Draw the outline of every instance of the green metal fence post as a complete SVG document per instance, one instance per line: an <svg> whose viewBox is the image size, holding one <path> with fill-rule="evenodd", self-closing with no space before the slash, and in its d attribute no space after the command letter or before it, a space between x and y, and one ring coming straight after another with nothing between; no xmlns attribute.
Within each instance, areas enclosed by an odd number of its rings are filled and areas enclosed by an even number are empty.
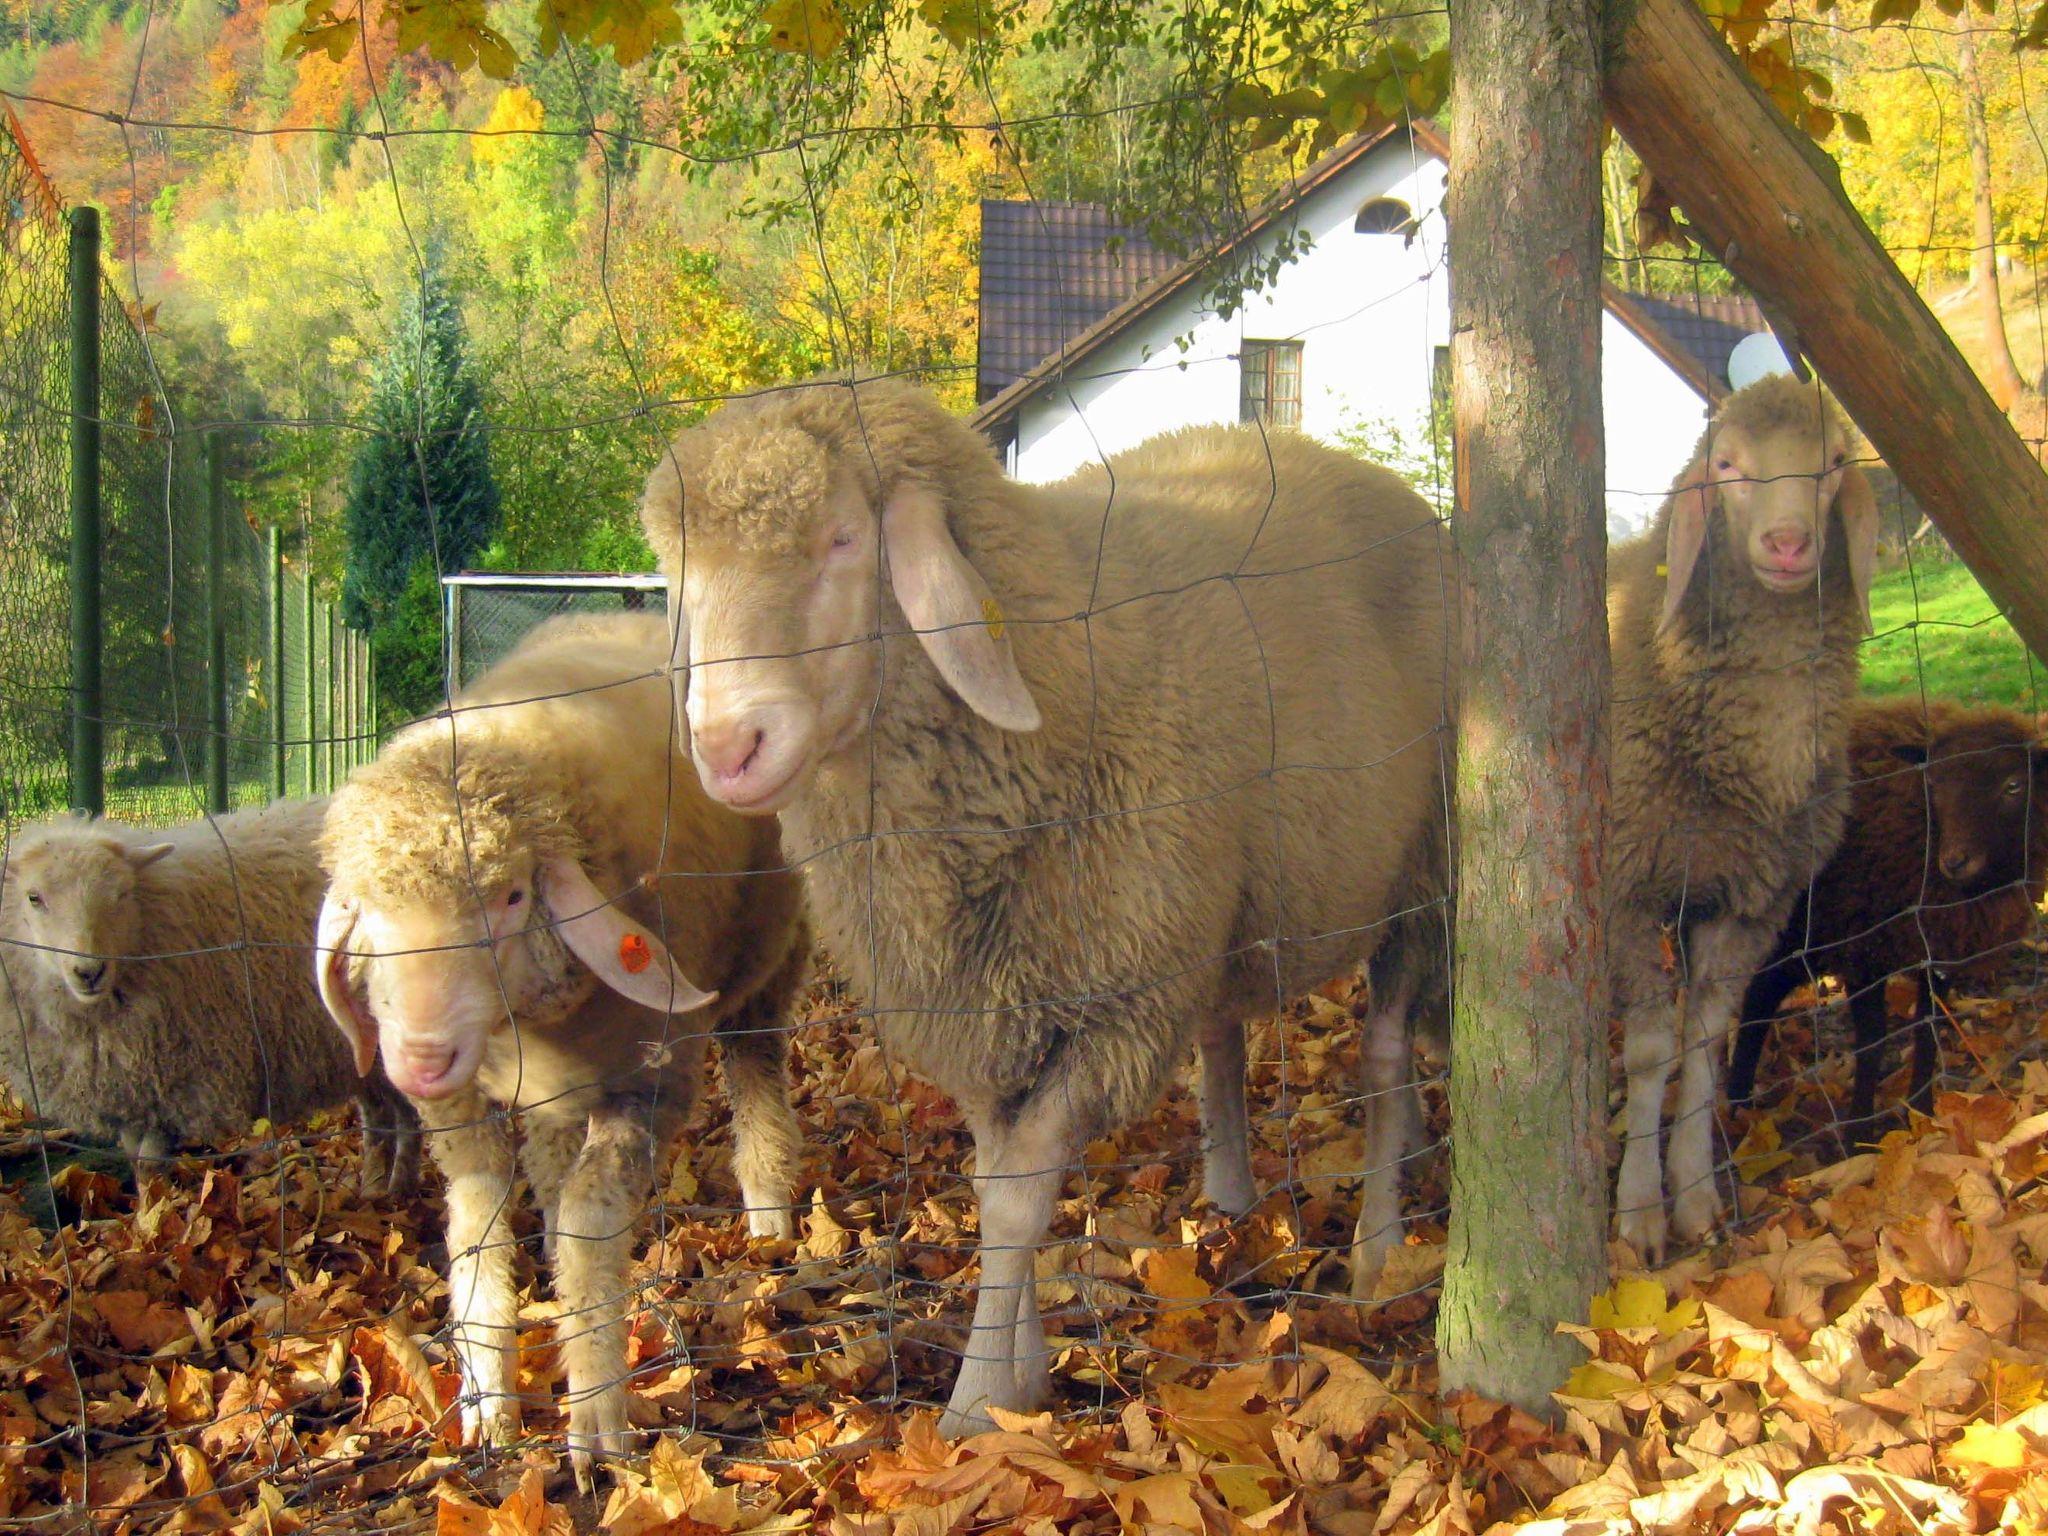
<svg viewBox="0 0 2048 1536"><path fill-rule="evenodd" d="M206 568L204 591L207 644L205 671L206 688L206 738L204 759L208 810L215 815L229 811L228 697L225 592L225 444L216 433L204 439L206 478Z"/></svg>
<svg viewBox="0 0 2048 1536"><path fill-rule="evenodd" d="M303 604L304 707L303 736L305 792L310 797L318 792L314 746L315 734L315 623L316 603L310 565L304 577Z"/></svg>
<svg viewBox="0 0 2048 1536"><path fill-rule="evenodd" d="M280 528L274 525L265 533L268 577L267 652L265 663L265 683L270 701L269 718L272 742L272 794L280 798L287 794L287 735L285 672L285 572L282 553L282 536Z"/></svg>
<svg viewBox="0 0 2048 1536"><path fill-rule="evenodd" d="M98 210L81 206L70 213L69 268L70 304L70 549L71 669L69 790L71 807L96 814L104 810L101 588L101 536L100 234Z"/></svg>
<svg viewBox="0 0 2048 1536"><path fill-rule="evenodd" d="M325 606L325 665L323 673L326 702L326 739L324 745L327 787L331 793L338 781L336 770L337 705L339 701L336 683L336 613L333 604Z"/></svg>

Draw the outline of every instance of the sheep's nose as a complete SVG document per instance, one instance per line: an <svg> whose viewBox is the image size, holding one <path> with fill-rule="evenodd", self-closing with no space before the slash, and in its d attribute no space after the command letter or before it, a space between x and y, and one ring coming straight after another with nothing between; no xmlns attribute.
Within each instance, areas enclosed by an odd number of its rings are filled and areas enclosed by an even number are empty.
<svg viewBox="0 0 2048 1536"><path fill-rule="evenodd" d="M1974 853L1965 851L1952 851L1941 854L1939 865L1942 875L1952 882L1960 884L1976 876L1983 867L1983 859Z"/></svg>
<svg viewBox="0 0 2048 1536"><path fill-rule="evenodd" d="M104 960L76 962L73 967L74 976L81 988L89 992L97 990L104 979L107 971L107 966Z"/></svg>
<svg viewBox="0 0 2048 1536"><path fill-rule="evenodd" d="M1763 534L1761 542L1768 553L1782 561L1793 561L1804 555L1811 544L1811 536L1807 531L1796 529L1774 529Z"/></svg>
<svg viewBox="0 0 2048 1536"><path fill-rule="evenodd" d="M765 734L759 727L746 720L729 718L708 722L692 731L692 743L699 758L719 779L733 779L742 775L760 752Z"/></svg>

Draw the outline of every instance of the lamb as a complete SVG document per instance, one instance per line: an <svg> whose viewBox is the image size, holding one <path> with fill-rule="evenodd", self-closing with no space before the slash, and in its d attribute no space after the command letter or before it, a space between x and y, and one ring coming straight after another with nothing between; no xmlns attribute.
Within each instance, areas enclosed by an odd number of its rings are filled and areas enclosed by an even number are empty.
<svg viewBox="0 0 2048 1536"><path fill-rule="evenodd" d="M263 1118L282 1123L355 1099L365 1128L363 1179L366 1192L404 1196L416 1185L420 1139L412 1110L382 1077L358 1079L320 1004L305 963L306 944L325 884L313 846L327 803L321 799L287 801L148 833L104 820L68 818L25 828L14 837L0 886L0 1071L36 1113L86 1133L118 1140L141 1178L156 1170L181 1142L217 1145Z"/></svg>
<svg viewBox="0 0 2048 1536"><path fill-rule="evenodd" d="M1049 1359L1032 1277L1063 1175L1087 1144L1148 1110L1194 1043L1200 1051L1206 1197L1231 1213L1255 1202L1245 1131L1243 1022L1370 953L1442 804L1449 546L1429 508L1395 476L1291 434L1207 428L1166 436L1048 488L1008 482L981 436L909 382L837 377L745 397L678 436L649 479L641 517L667 576L688 667L674 674L697 768L710 794L736 810L779 814L828 947L869 1002L886 1047L957 1100L974 1139L982 1269L969 1342L942 1424L951 1435L987 1426L991 1407L1025 1410L1050 1390ZM1369 1037L1406 1032L1405 1022L1376 1014Z"/></svg>
<svg viewBox="0 0 2048 1536"><path fill-rule="evenodd" d="M1730 1100L1747 1102L1770 1021L1792 989L1821 974L1835 974L1848 990L1855 1043L1855 1074L1849 1125L1868 1125L1884 1067L1887 1026L1885 980L1908 971L1915 981L1914 1052L1908 1103L1926 1109L1937 1052L1928 994L1930 973L1982 968L2031 931L2048 878L2048 742L2040 725L2013 711L1916 700L1858 701L1850 726L1851 810L1843 843L1786 925L1772 959L1749 984L1729 1080Z"/></svg>
<svg viewBox="0 0 2048 1536"><path fill-rule="evenodd" d="M515 1175L512 1117L520 1124L518 1162L545 1220L545 1245L565 1312L569 1445L579 1483L590 1485L594 1458L626 1451L627 1264L660 1157L695 1106L708 1034L717 1031L733 1110L736 1170L755 1235L793 1236L791 1193L802 1140L786 1095L783 1028L810 956L797 879L784 868L774 822L740 817L711 802L668 742L668 625L659 614L557 619L540 627L443 711L403 729L334 796L320 845L332 882L318 921L318 978L324 1001L366 1071L376 1058L419 1108L446 1183L451 1335L464 1373L462 1428L470 1441L506 1442L521 1428L516 1382L517 1307L508 1212Z"/></svg>
<svg viewBox="0 0 2048 1536"><path fill-rule="evenodd" d="M1611 809L1607 858L1612 994L1625 1028L1626 1140L1616 1194L1619 1232L1642 1255L1660 1261L1668 1233L1659 1142L1664 1092L1682 1040L1683 1058L1670 1153L1671 1223L1686 1240L1704 1237L1720 1217L1712 1154L1716 1062L1743 988L1782 930L1796 895L1824 866L1843 834L1847 726L1875 556L1876 504L1839 415L1811 385L1780 375L1752 384L1724 401L1645 538L1613 551L1608 614L1613 665ZM1675 1006L1660 928L1673 925L1681 1005Z"/></svg>

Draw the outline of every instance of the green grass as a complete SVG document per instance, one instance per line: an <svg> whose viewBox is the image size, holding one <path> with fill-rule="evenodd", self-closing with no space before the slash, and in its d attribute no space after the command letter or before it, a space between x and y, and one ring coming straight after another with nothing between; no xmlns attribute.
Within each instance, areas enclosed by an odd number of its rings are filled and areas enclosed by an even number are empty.
<svg viewBox="0 0 2048 1536"><path fill-rule="evenodd" d="M1875 635L1863 648L1862 681L1865 692L1881 696L1924 693L1974 704L1997 703L2031 711L2048 707L2048 671L2031 662L2019 639L1963 563L1918 563L1880 574L1871 595Z"/></svg>

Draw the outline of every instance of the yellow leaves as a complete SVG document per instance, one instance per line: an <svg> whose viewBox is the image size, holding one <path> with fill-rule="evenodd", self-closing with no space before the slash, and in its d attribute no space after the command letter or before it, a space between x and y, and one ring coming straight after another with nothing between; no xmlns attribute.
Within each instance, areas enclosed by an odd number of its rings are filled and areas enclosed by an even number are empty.
<svg viewBox="0 0 2048 1536"><path fill-rule="evenodd" d="M1593 1297L1589 1310L1589 1321L1593 1328L1630 1329L1647 1328L1668 1339L1685 1329L1699 1326L1702 1319L1701 1306L1697 1298L1687 1297L1668 1304L1664 1286L1654 1279L1638 1276L1621 1279L1608 1293Z"/></svg>
<svg viewBox="0 0 2048 1536"><path fill-rule="evenodd" d="M482 164L500 163L515 155L529 140L525 137L539 132L545 125L545 109L540 100L524 87L514 85L501 90L494 99L490 113L476 135L468 141L472 160Z"/></svg>
<svg viewBox="0 0 2048 1536"><path fill-rule="evenodd" d="M545 1496L543 1475L538 1468L527 1468L517 1488L496 1508L480 1504L458 1494L444 1493L437 1506L435 1536L573 1536L574 1526L567 1508L549 1503Z"/></svg>
<svg viewBox="0 0 2048 1536"><path fill-rule="evenodd" d="M771 0L761 15L767 30L767 40L772 47L785 52L805 54L817 59L828 58L838 49L845 36L845 25L834 0Z"/></svg>
<svg viewBox="0 0 2048 1536"><path fill-rule="evenodd" d="M507 39L488 22L486 0L387 0L386 15L396 15L398 48L402 53L421 48L460 74L475 68L491 79L508 79L518 64L518 56Z"/></svg>
<svg viewBox="0 0 2048 1536"><path fill-rule="evenodd" d="M702 1456L684 1450L672 1436L656 1439L645 1475L627 1468L621 1471L599 1522L608 1536L668 1536L684 1530L699 1536L736 1530L743 1522L735 1486L716 1482L704 1469Z"/></svg>
<svg viewBox="0 0 2048 1536"><path fill-rule="evenodd" d="M2037 1454L2022 1435L2011 1426L1997 1426L1981 1421L1967 1425L1958 1439L1943 1449L1941 1460L1950 1467L1985 1469L2008 1469L2023 1466Z"/></svg>
<svg viewBox="0 0 2048 1536"><path fill-rule="evenodd" d="M1141 1282L1151 1294L1165 1300L1195 1301L1206 1300L1213 1294L1213 1287L1197 1273L1199 1250L1189 1245L1171 1248L1137 1250L1133 1255L1133 1267Z"/></svg>
<svg viewBox="0 0 2048 1536"><path fill-rule="evenodd" d="M1738 1173L1746 1184L1759 1184L1771 1172L1791 1161L1791 1155L1782 1150L1782 1137L1777 1123L1767 1116L1759 1115L1752 1121L1741 1142L1734 1151L1733 1160Z"/></svg>

